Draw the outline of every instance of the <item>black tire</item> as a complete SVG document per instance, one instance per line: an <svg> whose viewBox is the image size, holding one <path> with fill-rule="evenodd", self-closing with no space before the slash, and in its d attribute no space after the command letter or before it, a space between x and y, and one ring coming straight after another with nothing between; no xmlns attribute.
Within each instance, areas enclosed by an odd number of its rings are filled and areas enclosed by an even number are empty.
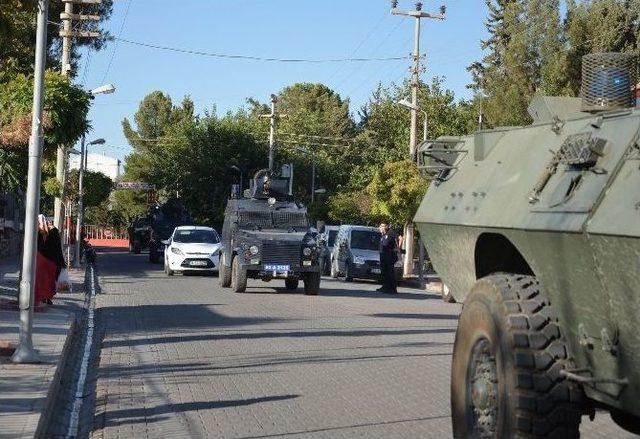
<svg viewBox="0 0 640 439"><path fill-rule="evenodd" d="M321 271L322 275L330 275L331 273L331 264L330 257L326 256L321 259Z"/></svg>
<svg viewBox="0 0 640 439"><path fill-rule="evenodd" d="M335 279L337 279L339 276L339 272L336 261L332 260L331 262L330 271L330 276Z"/></svg>
<svg viewBox="0 0 640 439"><path fill-rule="evenodd" d="M611 418L617 425L634 434L640 435L640 417L635 416L621 411L616 409L612 409L610 413Z"/></svg>
<svg viewBox="0 0 640 439"><path fill-rule="evenodd" d="M346 261L345 267L345 271L344 275L345 279L345 282L352 282L353 280L352 272L351 267L351 263L350 261Z"/></svg>
<svg viewBox="0 0 640 439"><path fill-rule="evenodd" d="M442 284L442 298L445 303L456 303L456 301L451 292L449 288L443 283Z"/></svg>
<svg viewBox="0 0 640 439"><path fill-rule="evenodd" d="M133 253L136 254L140 254L142 250L141 245L139 242L140 241L134 241L133 244Z"/></svg>
<svg viewBox="0 0 640 439"><path fill-rule="evenodd" d="M241 268L238 257L237 256L232 259L231 276L231 287L232 291L238 293L242 293L246 291L247 281L247 272Z"/></svg>
<svg viewBox="0 0 640 439"><path fill-rule="evenodd" d="M285 279L285 288L288 290L293 291L297 290L299 283L299 279L296 277L289 277Z"/></svg>
<svg viewBox="0 0 640 439"><path fill-rule="evenodd" d="M166 274L169 276L174 276L175 272L171 269L168 266L166 269Z"/></svg>
<svg viewBox="0 0 640 439"><path fill-rule="evenodd" d="M229 288L231 284L231 268L225 265L226 259L224 253L220 256L219 263L219 274L218 274L220 286L224 288Z"/></svg>
<svg viewBox="0 0 640 439"><path fill-rule="evenodd" d="M156 246L153 244L151 244L149 250L149 260L150 262L155 264L159 262L159 257Z"/></svg>
<svg viewBox="0 0 640 439"><path fill-rule="evenodd" d="M558 321L536 278L522 275L498 274L478 280L465 301L455 339L452 369L451 394L452 421L454 438L484 437L514 438L518 437L537 438L578 438L582 409L582 393L578 386L566 380L560 373L568 365L567 350Z"/></svg>
<svg viewBox="0 0 640 439"><path fill-rule="evenodd" d="M304 278L304 291L305 295L318 295L320 291L321 273L317 272L318 273L307 273Z"/></svg>

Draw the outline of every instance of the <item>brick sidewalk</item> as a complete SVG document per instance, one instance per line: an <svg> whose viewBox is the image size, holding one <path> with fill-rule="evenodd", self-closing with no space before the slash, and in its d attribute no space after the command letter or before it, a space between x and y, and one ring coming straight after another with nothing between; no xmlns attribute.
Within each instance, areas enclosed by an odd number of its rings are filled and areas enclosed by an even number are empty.
<svg viewBox="0 0 640 439"><path fill-rule="evenodd" d="M33 338L34 346L41 355L42 363L33 365L20 365L11 363L9 356L0 356L0 437L27 438L37 437L41 435L47 424L52 402L55 395L75 327L76 317L84 302L83 285L83 272L76 271L71 273L74 290L72 294L57 295L53 300L56 304L34 314L34 333ZM15 310L0 310L0 340L16 345L18 338L19 311ZM16 303L17 295L17 272L3 270L10 265L6 263L0 265L0 291L6 303Z"/></svg>

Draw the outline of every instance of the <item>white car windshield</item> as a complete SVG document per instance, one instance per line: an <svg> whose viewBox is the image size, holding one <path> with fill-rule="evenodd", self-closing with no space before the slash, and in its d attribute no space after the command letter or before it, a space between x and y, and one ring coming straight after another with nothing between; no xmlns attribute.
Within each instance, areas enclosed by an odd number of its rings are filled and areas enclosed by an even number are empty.
<svg viewBox="0 0 640 439"><path fill-rule="evenodd" d="M218 234L213 230L176 230L174 234L173 241L177 243L199 243L216 244L220 242Z"/></svg>

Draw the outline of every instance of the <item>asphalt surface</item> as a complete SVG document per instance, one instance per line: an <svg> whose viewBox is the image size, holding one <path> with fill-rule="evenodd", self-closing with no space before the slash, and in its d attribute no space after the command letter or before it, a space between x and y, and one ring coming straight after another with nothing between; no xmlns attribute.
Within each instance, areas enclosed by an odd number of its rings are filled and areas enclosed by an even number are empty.
<svg viewBox="0 0 640 439"><path fill-rule="evenodd" d="M264 283L250 280L247 294L235 294L219 287L215 276L165 276L161 266L152 266L144 255L110 252L98 257L102 292L95 303L98 329L80 435L101 438L193 437L232 438L451 438L449 402L449 375L452 348L460 305L443 303L437 295L402 287L397 297L375 293L376 283L349 283L323 278L321 296L313 297L285 291L283 281ZM599 414L593 423L584 417L582 431L585 438L632 437L613 425L606 414Z"/></svg>

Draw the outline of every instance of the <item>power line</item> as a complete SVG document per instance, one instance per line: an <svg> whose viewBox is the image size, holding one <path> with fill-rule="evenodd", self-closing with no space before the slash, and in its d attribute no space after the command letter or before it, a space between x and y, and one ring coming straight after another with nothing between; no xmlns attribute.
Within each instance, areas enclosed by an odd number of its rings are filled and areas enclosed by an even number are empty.
<svg viewBox="0 0 640 439"><path fill-rule="evenodd" d="M410 59L410 56L381 57L369 58L328 58L324 59L302 58L275 58L233 54L225 54L178 48L147 43L116 37L115 40L138 46L162 50L195 55L218 58L270 62L295 63L327 63L350 62L375 62L394 61Z"/></svg>
<svg viewBox="0 0 640 439"><path fill-rule="evenodd" d="M121 37L124 31L131 6L132 2L131 0L128 0L127 8L126 8L124 16L118 34L118 38ZM114 45L110 59L106 70L104 74L101 82L104 83L110 71L115 55L117 47L117 40Z"/></svg>

